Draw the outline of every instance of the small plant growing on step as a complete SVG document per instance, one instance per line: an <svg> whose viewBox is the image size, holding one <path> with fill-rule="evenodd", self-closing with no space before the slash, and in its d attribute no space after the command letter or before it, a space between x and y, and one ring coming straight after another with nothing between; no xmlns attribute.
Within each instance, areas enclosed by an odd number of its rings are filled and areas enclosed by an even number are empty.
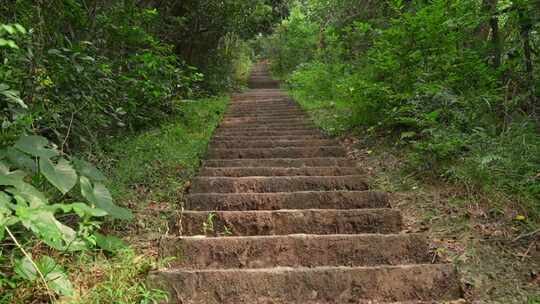
<svg viewBox="0 0 540 304"><path fill-rule="evenodd" d="M216 214L212 212L210 213L209 213L206 220L203 224L202 230L205 235L209 233L213 234L215 230L214 229L214 222L216 215Z"/></svg>
<svg viewBox="0 0 540 304"><path fill-rule="evenodd" d="M232 227L227 226L229 225L224 225L224 230L222 234L222 235L227 236L231 236L233 234L232 229Z"/></svg>

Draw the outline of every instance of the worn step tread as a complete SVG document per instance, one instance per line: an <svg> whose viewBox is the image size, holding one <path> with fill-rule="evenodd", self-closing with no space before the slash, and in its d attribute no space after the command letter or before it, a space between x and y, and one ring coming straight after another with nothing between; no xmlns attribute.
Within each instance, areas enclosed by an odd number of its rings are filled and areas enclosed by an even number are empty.
<svg viewBox="0 0 540 304"><path fill-rule="evenodd" d="M392 209L350 209L346 210L326 209L277 210L235 211L185 211L171 220L172 230L183 236L202 235L219 235L223 233L238 236L261 235L277 235L307 233L314 234L346 234L369 233L396 233L401 231L402 220L400 212ZM212 226L211 230L208 225Z"/></svg>
<svg viewBox="0 0 540 304"><path fill-rule="evenodd" d="M335 176L358 175L365 173L361 168L357 167L306 167L302 168L262 167L226 168L228 167L221 168L217 167L205 167L199 172L199 176L204 177L208 177L212 176L217 177L238 177L261 176Z"/></svg>
<svg viewBox="0 0 540 304"><path fill-rule="evenodd" d="M252 193L200 193L187 195L186 200L186 210L213 210L232 211L296 209L354 209L377 208L390 208L388 194L382 192L368 191L306 191L304 192Z"/></svg>
<svg viewBox="0 0 540 304"><path fill-rule="evenodd" d="M170 291L176 303L193 304L204 304L281 303L293 303L297 304L312 303L359 303L363 300L394 302L399 301L427 301L434 300L445 301L458 299L461 295L459 284L455 270L450 264L421 265L413 265L362 267L332 267L298 268L281 267L260 269L236 269L194 270L171 269L153 272L149 279L153 287L160 287Z"/></svg>
<svg viewBox="0 0 540 304"><path fill-rule="evenodd" d="M312 121L308 119L294 118L293 119L289 118L285 118L281 119L277 118L273 119L266 119L268 120L253 118L232 118L230 119L224 118L221 124L222 126L227 125L233 125L252 126L256 125L261 126L276 125L280 124L281 125L287 125L306 124L313 125Z"/></svg>
<svg viewBox="0 0 540 304"><path fill-rule="evenodd" d="M298 191L312 191L351 190L368 190L369 186L364 177L360 175L350 175L346 176L289 176L267 177L200 177L194 178L191 189L191 193L256 193L275 192Z"/></svg>
<svg viewBox="0 0 540 304"><path fill-rule="evenodd" d="M170 237L160 240L160 255L164 257L178 257L173 266L194 269L254 268L281 267L355 266L397 265L429 263L431 259L427 240L424 234L392 234L388 235L378 234L332 235L297 234L299 235L224 237Z"/></svg>
<svg viewBox="0 0 540 304"><path fill-rule="evenodd" d="M270 122L264 123L245 121L233 121L227 122L223 121L220 125L220 127L233 128L242 128L246 129L253 128L286 128L305 127L316 128L312 122L305 120L294 120L288 121L284 121Z"/></svg>
<svg viewBox="0 0 540 304"><path fill-rule="evenodd" d="M257 136L257 137L264 136L286 136L307 135L319 135L322 133L318 130L313 129L301 130L247 130L243 131L229 130L222 130L215 131L215 136L250 136L248 137Z"/></svg>
<svg viewBox="0 0 540 304"><path fill-rule="evenodd" d="M255 131L273 132L282 131L311 131L316 130L315 127L306 125L296 126L290 126L279 124L272 126L256 126L258 127L252 126L247 127L239 126L220 126L216 131L238 132Z"/></svg>
<svg viewBox="0 0 540 304"><path fill-rule="evenodd" d="M225 115L230 114L245 114L254 113L258 114L269 113L275 113L273 112L284 113L290 112L299 113L305 113L305 111L295 105L289 104L290 105L284 104L279 105L277 104L273 104L270 106L250 106L244 105L236 106L234 103L225 113Z"/></svg>
<svg viewBox="0 0 540 304"><path fill-rule="evenodd" d="M243 113L235 114L225 114L224 117L227 118L244 118L242 117L251 118L304 118L309 116L304 112L299 112L293 113L295 112L287 113L260 113L254 112L256 113L249 113L241 114Z"/></svg>
<svg viewBox="0 0 540 304"><path fill-rule="evenodd" d="M296 106L274 106L270 107L258 107L254 108L242 107L233 107L228 109L225 113L225 115L234 114L245 114L258 115L263 114L261 115L274 114L282 114L293 113L303 114L307 113L300 108Z"/></svg>
<svg viewBox="0 0 540 304"><path fill-rule="evenodd" d="M321 133L310 135L286 135L264 136L260 136L238 135L215 135L212 139L213 142L228 141L235 140L239 140L248 142L249 141L272 140L312 140L329 139L328 136Z"/></svg>
<svg viewBox="0 0 540 304"><path fill-rule="evenodd" d="M262 159L208 159L203 163L207 167L309 167L348 166L355 166L355 162L344 157L330 158L332 157L326 157L324 158L284 158Z"/></svg>
<svg viewBox="0 0 540 304"><path fill-rule="evenodd" d="M262 148L235 148L231 149L225 148L211 148L208 152L208 157L214 159L236 159L247 158L251 159L256 158L277 158L281 157L296 158L325 157L346 157L346 152L344 148L340 146L318 146L316 147L284 147Z"/></svg>
<svg viewBox="0 0 540 304"><path fill-rule="evenodd" d="M284 147L303 147L326 146L330 146L338 144L335 140L323 139L318 140L269 140L247 141L233 140L229 141L225 141L211 142L210 147L217 148L261 148Z"/></svg>

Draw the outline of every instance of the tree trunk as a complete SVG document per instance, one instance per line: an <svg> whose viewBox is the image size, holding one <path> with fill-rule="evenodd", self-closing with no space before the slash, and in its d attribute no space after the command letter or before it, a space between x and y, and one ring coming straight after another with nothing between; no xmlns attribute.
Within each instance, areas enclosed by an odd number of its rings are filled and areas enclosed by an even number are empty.
<svg viewBox="0 0 540 304"><path fill-rule="evenodd" d="M521 35L523 44L524 58L525 65L527 76L527 80L530 86L531 84L532 86L533 80L534 70L532 58L532 50L530 38L530 34L531 26L529 25L522 25L521 31Z"/></svg>
<svg viewBox="0 0 540 304"><path fill-rule="evenodd" d="M490 52L493 59L493 65L496 69L501 65L502 49L502 44L500 32L498 16L497 11L498 0L483 0L483 6L486 13L489 17L489 34L491 34L490 43Z"/></svg>

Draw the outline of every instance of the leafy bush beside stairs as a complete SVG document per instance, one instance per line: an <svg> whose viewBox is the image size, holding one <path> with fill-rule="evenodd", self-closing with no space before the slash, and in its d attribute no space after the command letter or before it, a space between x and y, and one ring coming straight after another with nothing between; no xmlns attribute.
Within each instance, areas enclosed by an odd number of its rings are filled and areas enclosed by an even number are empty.
<svg viewBox="0 0 540 304"><path fill-rule="evenodd" d="M45 138L33 135L21 137L14 145L0 152L0 185L3 189L0 193L0 242L7 236L15 250L11 252L15 271L19 277L31 281L38 281L55 292L64 295L73 295L72 286L61 266L48 256L42 256L38 261L25 249L31 243L42 242L54 249L64 252L84 251L97 246L102 246L109 238L95 232L102 222L97 219L107 216L117 219L127 220L133 218L130 210L115 205L108 189L104 186L105 176L91 164L81 159L66 156ZM9 278L1 277L0 283L5 284L9 282Z"/></svg>
<svg viewBox="0 0 540 304"><path fill-rule="evenodd" d="M357 3L345 0L331 4L323 1L298 2L291 5L291 15L276 28L274 34L263 41L264 51L271 60L275 75L286 79L292 94L305 108L311 111L317 123L329 133L340 134L353 129L361 130L363 136L384 137L407 152L407 169L418 176L448 180L492 195L493 208L500 211L497 201L509 202L534 222L540 220L540 142L538 109L540 78L530 72L540 66L538 51L540 20L538 3L523 1L388 1ZM493 26L498 26L499 32L494 32Z"/></svg>

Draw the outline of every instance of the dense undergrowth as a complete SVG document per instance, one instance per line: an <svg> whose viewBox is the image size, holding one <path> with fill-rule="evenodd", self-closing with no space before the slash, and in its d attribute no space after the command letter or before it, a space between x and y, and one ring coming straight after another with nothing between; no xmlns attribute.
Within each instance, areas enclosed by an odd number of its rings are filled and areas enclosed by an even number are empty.
<svg viewBox="0 0 540 304"><path fill-rule="evenodd" d="M65 0L39 1L24 0L0 2L0 190L0 303L66 302L70 303L153 303L164 297L160 291L148 290L143 283L145 273L159 262L149 249L132 237L149 232L165 232L167 224L165 218L179 206L184 184L197 168L209 137L225 107L226 99L215 97L243 87L253 59L249 41L255 35L266 31L285 11L280 1L205 1Z"/></svg>
<svg viewBox="0 0 540 304"><path fill-rule="evenodd" d="M490 197L493 213L503 214L508 203L519 213L512 215L533 229L540 218L540 140L539 129L540 79L537 72L539 66L540 20L538 3L533 1L460 1L399 1L365 2L359 6L352 1L311 1L292 5L292 14L277 27L273 35L260 41L271 61L274 75L286 79L293 96L306 108L312 111L317 122L329 133L340 134L356 129L363 136L383 137L407 152L406 171L421 178L450 181L464 186L472 191L481 191Z"/></svg>

